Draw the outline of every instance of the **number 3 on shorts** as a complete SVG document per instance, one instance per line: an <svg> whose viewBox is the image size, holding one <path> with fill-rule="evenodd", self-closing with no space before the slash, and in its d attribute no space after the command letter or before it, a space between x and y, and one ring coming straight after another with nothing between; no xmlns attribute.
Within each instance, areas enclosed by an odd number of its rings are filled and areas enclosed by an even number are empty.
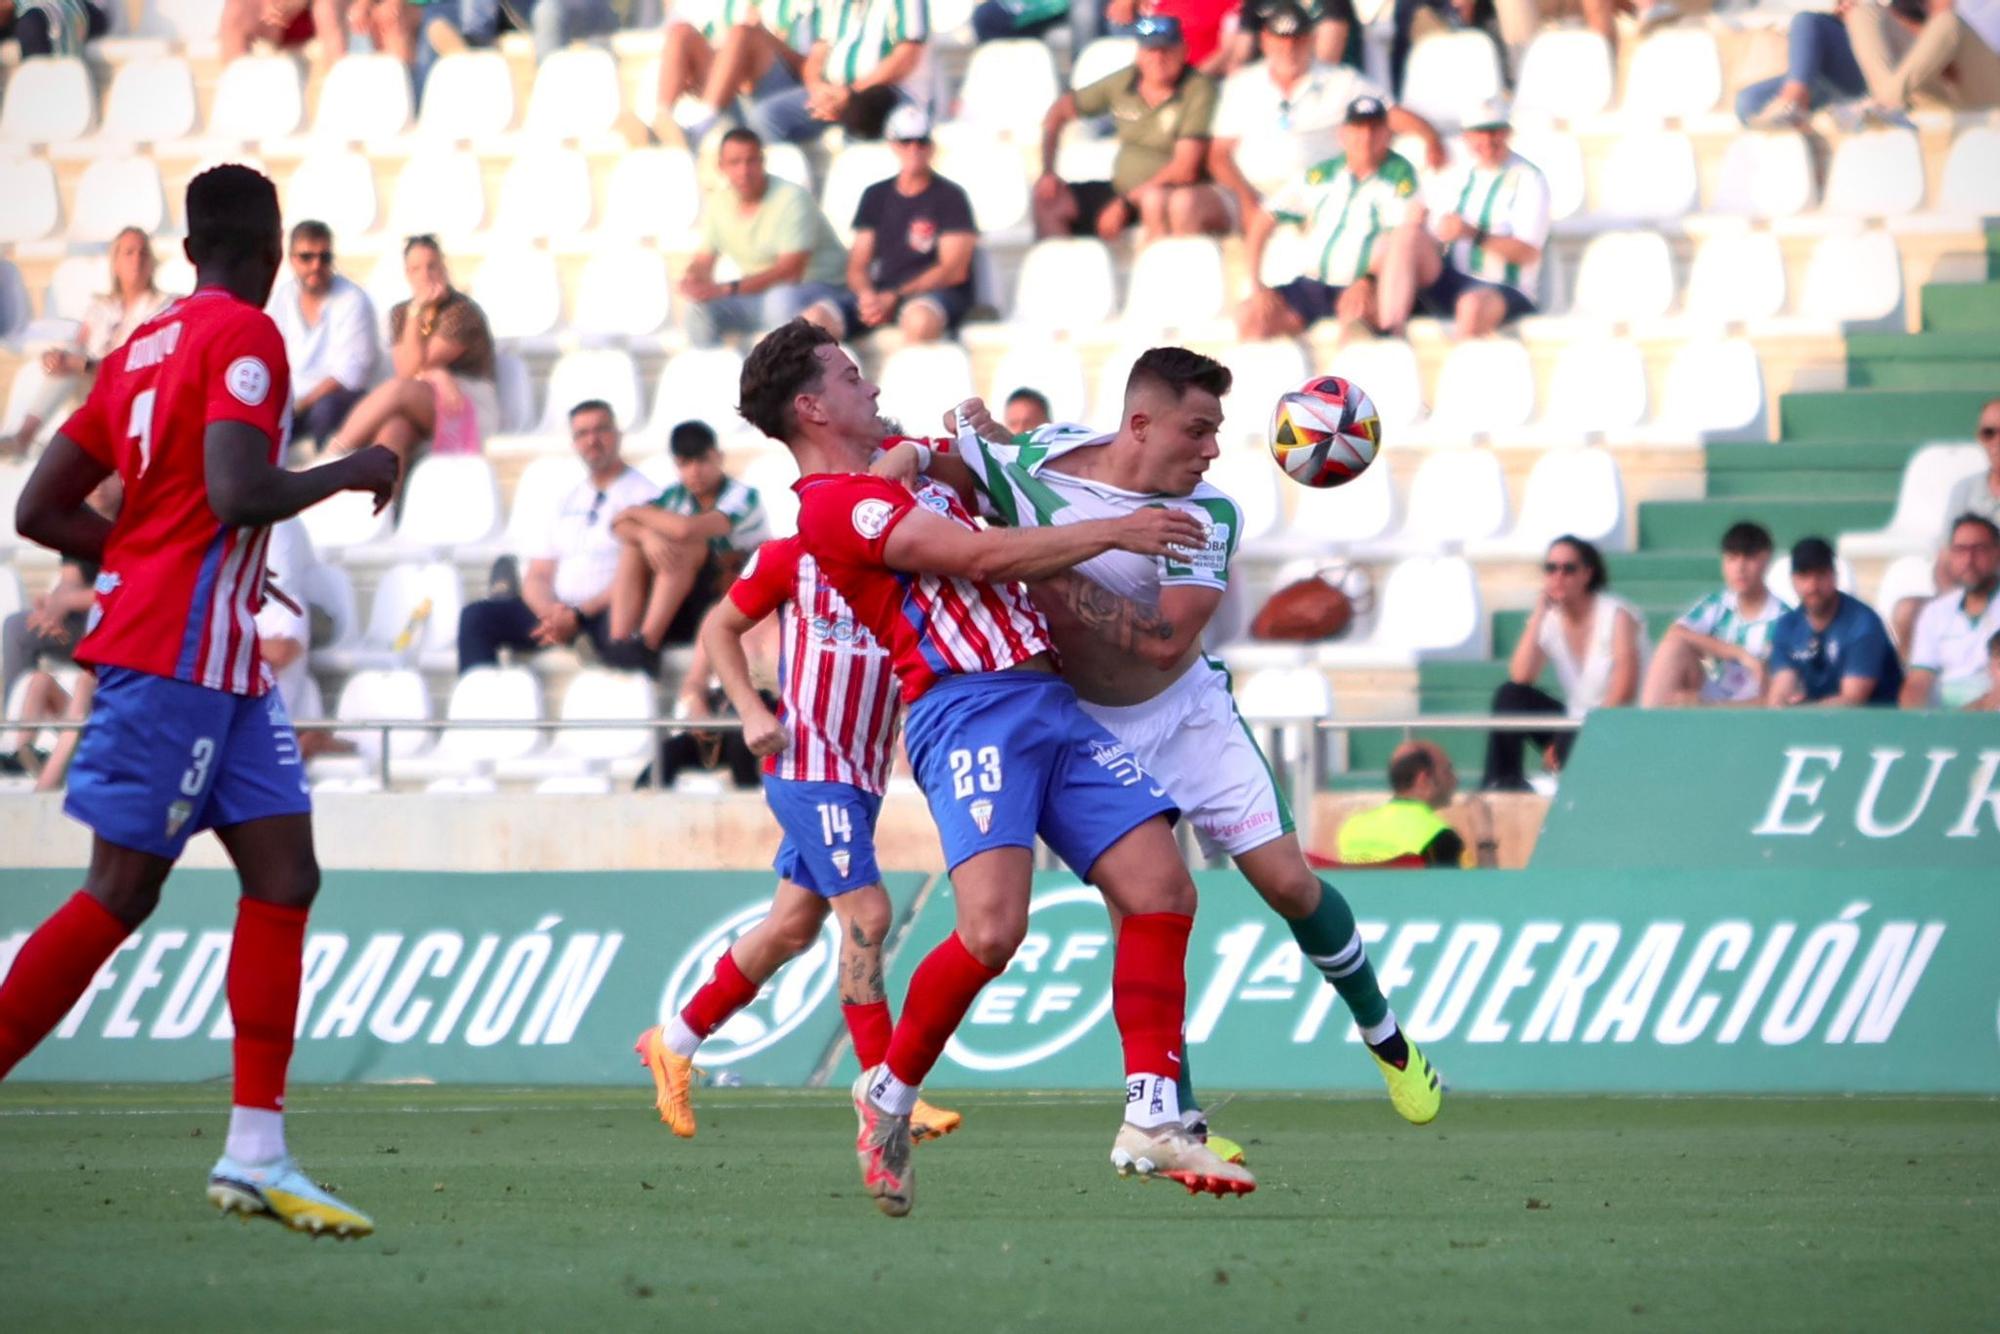
<svg viewBox="0 0 2000 1334"><path fill-rule="evenodd" d="M179 782L181 794L191 797L200 795L206 784L209 771L216 749L213 739L206 737L196 738L191 750L190 765Z"/></svg>
<svg viewBox="0 0 2000 1334"><path fill-rule="evenodd" d="M976 785L978 791L992 793L1000 791L1002 786L1001 756L997 747L988 745L978 748L977 752L962 748L951 751L948 756L953 782L954 798L962 800L972 795Z"/></svg>

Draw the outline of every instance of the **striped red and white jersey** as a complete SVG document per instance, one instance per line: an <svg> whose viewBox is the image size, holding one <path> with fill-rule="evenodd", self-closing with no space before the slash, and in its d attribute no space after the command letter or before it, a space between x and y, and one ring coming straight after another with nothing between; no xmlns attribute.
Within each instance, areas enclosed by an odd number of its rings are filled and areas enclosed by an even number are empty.
<svg viewBox="0 0 2000 1334"><path fill-rule="evenodd" d="M891 763L899 707L889 654L861 623L796 537L764 542L729 592L730 601L746 616L759 621L776 609L780 616L780 714L791 740L786 750L763 760L764 773L793 781L846 783L878 795L884 791Z"/></svg>
<svg viewBox="0 0 2000 1334"><path fill-rule="evenodd" d="M209 423L232 420L253 426L268 437L272 464L282 461L291 426L289 366L281 335L268 315L220 288L208 287L167 307L106 359L87 401L61 428L65 436L124 480L124 503L106 544L87 630L75 656L80 663L123 667L238 695L261 696L272 686L257 647L256 616L263 603L268 528L223 525L210 506L206 482L204 435Z"/></svg>
<svg viewBox="0 0 2000 1334"><path fill-rule="evenodd" d="M825 576L848 602L860 623L889 647L904 701L915 701L943 676L1005 670L1051 649L1047 623L1019 583L986 583L945 576L898 572L885 564L882 553L890 532L919 506L970 529L979 527L953 490L930 484L914 496L900 484L867 474L815 474L793 484L800 498L799 537Z"/></svg>

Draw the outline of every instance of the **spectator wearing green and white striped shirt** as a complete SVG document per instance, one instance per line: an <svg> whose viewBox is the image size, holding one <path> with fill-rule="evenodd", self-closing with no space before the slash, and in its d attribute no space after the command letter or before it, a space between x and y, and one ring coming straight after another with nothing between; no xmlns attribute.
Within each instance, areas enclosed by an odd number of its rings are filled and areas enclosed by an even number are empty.
<svg viewBox="0 0 2000 1334"><path fill-rule="evenodd" d="M702 421L686 421L672 428L669 447L680 480L647 504L627 508L614 517L612 530L621 542L619 564L610 595L610 634L614 644L634 640L649 658L665 644L691 643L703 615L719 598L759 544L771 536L758 491L725 474L715 432Z"/></svg>
<svg viewBox="0 0 2000 1334"><path fill-rule="evenodd" d="M652 132L655 139L670 146L682 144L698 149L706 134L742 94L756 101L799 88L813 34L814 0L677 0L667 14ZM675 110L683 98L697 98L703 108L679 120Z"/></svg>
<svg viewBox="0 0 2000 1334"><path fill-rule="evenodd" d="M803 65L800 87L752 101L747 121L765 141L806 142L817 138L831 125L840 124L850 139L880 140L888 115L902 102L927 103L929 29L926 0L816 0L813 43Z"/></svg>
<svg viewBox="0 0 2000 1334"><path fill-rule="evenodd" d="M1641 695L1642 708L1706 705L1756 706L1764 694L1772 626L1790 607L1767 589L1766 578L1774 545L1768 530L1753 522L1738 522L1725 533L1720 549L1724 587L1703 597L1667 629L1647 673Z"/></svg>

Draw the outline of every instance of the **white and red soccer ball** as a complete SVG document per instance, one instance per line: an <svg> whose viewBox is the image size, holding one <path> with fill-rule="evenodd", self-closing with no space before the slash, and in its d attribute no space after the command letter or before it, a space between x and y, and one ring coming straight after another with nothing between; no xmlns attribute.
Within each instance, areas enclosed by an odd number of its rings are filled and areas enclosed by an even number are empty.
<svg viewBox="0 0 2000 1334"><path fill-rule="evenodd" d="M1339 376L1318 375L1281 396L1274 408L1269 435L1270 450L1279 467L1295 481L1316 488L1337 487L1355 479L1375 460L1382 439L1378 411L1362 389Z"/></svg>

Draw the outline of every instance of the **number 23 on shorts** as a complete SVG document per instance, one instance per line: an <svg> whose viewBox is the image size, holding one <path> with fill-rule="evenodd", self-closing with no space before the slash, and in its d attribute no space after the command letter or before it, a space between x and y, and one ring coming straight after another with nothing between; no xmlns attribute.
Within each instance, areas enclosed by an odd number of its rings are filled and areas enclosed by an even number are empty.
<svg viewBox="0 0 2000 1334"><path fill-rule="evenodd" d="M947 756L952 778L954 799L963 800L975 792L996 793L1002 789L1003 780L999 747L988 745L974 750L967 748L953 749Z"/></svg>

